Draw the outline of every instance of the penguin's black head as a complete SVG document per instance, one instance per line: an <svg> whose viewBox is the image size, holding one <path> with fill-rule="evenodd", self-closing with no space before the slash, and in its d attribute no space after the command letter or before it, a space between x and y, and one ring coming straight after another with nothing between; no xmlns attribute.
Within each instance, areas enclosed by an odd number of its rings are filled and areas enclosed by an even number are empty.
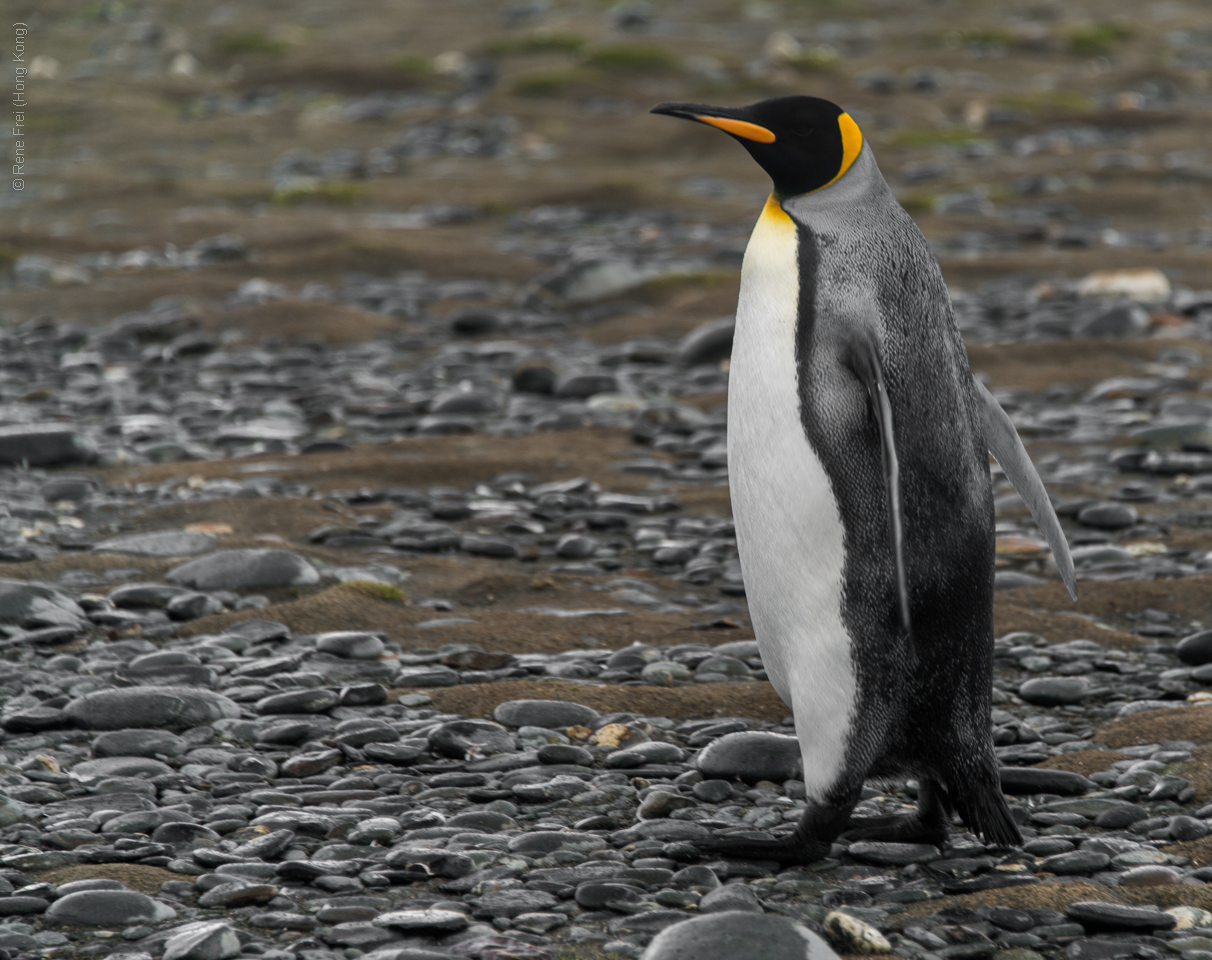
<svg viewBox="0 0 1212 960"><path fill-rule="evenodd" d="M688 119L717 127L737 139L772 178L776 197L785 198L815 191L829 185L845 173L859 156L863 142L862 134L853 119L838 106L826 100L807 96L788 96L767 99L745 107L725 107L679 102L665 102L653 107L649 112Z"/></svg>

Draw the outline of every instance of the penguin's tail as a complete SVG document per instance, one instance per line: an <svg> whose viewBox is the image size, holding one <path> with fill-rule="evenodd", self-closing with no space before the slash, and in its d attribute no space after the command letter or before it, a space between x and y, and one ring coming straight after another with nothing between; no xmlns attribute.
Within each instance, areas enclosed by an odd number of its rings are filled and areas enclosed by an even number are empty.
<svg viewBox="0 0 1212 960"><path fill-rule="evenodd" d="M990 769L966 790L952 797L955 807L961 819L972 831L981 835L986 842L1002 846L1018 846L1022 844L1022 836L1001 790L999 777L995 769Z"/></svg>

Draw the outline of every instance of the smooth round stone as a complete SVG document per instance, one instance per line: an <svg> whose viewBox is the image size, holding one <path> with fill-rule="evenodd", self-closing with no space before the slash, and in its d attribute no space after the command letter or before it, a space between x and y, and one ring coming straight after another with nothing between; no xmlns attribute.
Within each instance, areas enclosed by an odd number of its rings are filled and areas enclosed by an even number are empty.
<svg viewBox="0 0 1212 960"><path fill-rule="evenodd" d="M1205 630L1190 635L1182 639L1177 646L1176 653L1177 658L1184 663L1191 666L1201 666L1207 664L1212 664L1212 630Z"/></svg>
<svg viewBox="0 0 1212 960"><path fill-rule="evenodd" d="M579 725L592 726L600 717L596 710L580 704L555 700L515 700L501 703L493 710L493 719L499 723L512 727L533 726L556 729Z"/></svg>
<svg viewBox="0 0 1212 960"><path fill-rule="evenodd" d="M516 545L500 537L468 534L461 537L459 541L459 547L463 552L474 555L505 559L518 556L518 551Z"/></svg>
<svg viewBox="0 0 1212 960"><path fill-rule="evenodd" d="M572 842L578 839L578 835L555 831L541 831L524 833L510 840L508 846L510 852L533 858L539 858L561 848L567 843Z"/></svg>
<svg viewBox="0 0 1212 960"><path fill-rule="evenodd" d="M724 735L711 742L699 754L696 761L697 769L707 778L730 780L739 779L751 784L765 779L777 783L799 778L801 766L801 754L798 738L759 731L742 731Z"/></svg>
<svg viewBox="0 0 1212 960"><path fill-rule="evenodd" d="M173 769L160 761L146 757L134 756L112 756L78 763L71 768L72 775L81 780L89 782L111 777L137 777L146 779L172 773Z"/></svg>
<svg viewBox="0 0 1212 960"><path fill-rule="evenodd" d="M1111 501L1107 501L1089 505L1080 510L1077 516L1078 522L1085 526L1109 530L1117 530L1130 527L1139 521L1139 512L1129 504Z"/></svg>
<svg viewBox="0 0 1212 960"><path fill-rule="evenodd" d="M735 317L727 316L700 324L683 337L677 346L676 361L683 366L691 366L708 363L717 363L730 355L735 331Z"/></svg>
<svg viewBox="0 0 1212 960"><path fill-rule="evenodd" d="M212 691L188 687L165 686L110 689L95 691L73 700L63 710L81 728L97 730L122 730L130 728L185 729L206 725L220 719L241 717L241 707L226 697Z"/></svg>
<svg viewBox="0 0 1212 960"><path fill-rule="evenodd" d="M614 902L627 903L638 902L641 898L640 890L627 884L606 881L581 883L576 889L575 900L578 906L590 910L598 910Z"/></svg>
<svg viewBox="0 0 1212 960"><path fill-rule="evenodd" d="M192 555L204 553L213 549L216 543L216 537L210 534L181 531L159 531L111 539L98 543L93 547L96 552L118 553L139 556L161 558Z"/></svg>
<svg viewBox="0 0 1212 960"><path fill-rule="evenodd" d="M107 832L126 833L151 833L160 826L167 823L192 822L194 818L191 814L178 810L154 809L156 810L134 811L125 813L104 822L102 829Z"/></svg>
<svg viewBox="0 0 1212 960"><path fill-rule="evenodd" d="M1071 904L1065 913L1068 918L1081 924L1088 930L1168 930L1174 928L1177 922L1176 917L1151 906L1132 906L1114 903L1085 901Z"/></svg>
<svg viewBox="0 0 1212 960"><path fill-rule="evenodd" d="M644 666L640 674L641 679L654 683L663 684L670 684L676 681L690 681L694 679L694 675L685 665L671 661L657 661Z"/></svg>
<svg viewBox="0 0 1212 960"><path fill-rule="evenodd" d="M290 691L269 696L257 701L255 705L257 712L263 715L270 714L302 714L321 713L333 708L339 704L339 698L333 691L323 688Z"/></svg>
<svg viewBox="0 0 1212 960"><path fill-rule="evenodd" d="M85 500L100 489L100 482L95 478L90 476L74 474L58 474L42 484L39 490L40 495L49 503L67 500L75 502Z"/></svg>
<svg viewBox="0 0 1212 960"><path fill-rule="evenodd" d="M167 940L164 947L163 960L227 960L238 955L241 950L240 940L234 930L224 921L187 924Z"/></svg>
<svg viewBox="0 0 1212 960"><path fill-rule="evenodd" d="M586 766L592 766L594 759L593 754L584 748L573 745L556 743L543 745L537 752L540 763L549 764L574 764Z"/></svg>
<svg viewBox="0 0 1212 960"><path fill-rule="evenodd" d="M458 814L446 821L446 826L489 833L513 828L517 826L516 821L506 814L489 810L478 810Z"/></svg>
<svg viewBox="0 0 1212 960"><path fill-rule="evenodd" d="M1067 771L1028 767L1004 767L999 770L999 775L1003 792L1012 795L1030 795L1044 793L1068 796L1081 796L1097 787L1083 775Z"/></svg>
<svg viewBox="0 0 1212 960"><path fill-rule="evenodd" d="M850 856L863 862L879 865L905 866L915 863L926 863L943 858L938 848L930 844L862 841L850 845L847 852Z"/></svg>
<svg viewBox="0 0 1212 960"><path fill-rule="evenodd" d="M605 764L608 768L628 768L641 766L647 764L680 763L685 759L685 752L676 745L659 741L653 741L638 744L615 751L606 757Z"/></svg>
<svg viewBox="0 0 1212 960"><path fill-rule="evenodd" d="M703 914L721 913L731 911L737 911L749 913L762 913L763 910L752 888L745 884L727 884L711 891L702 897L698 906L699 912Z"/></svg>
<svg viewBox="0 0 1212 960"><path fill-rule="evenodd" d="M375 660L382 654L385 648L381 638L372 633L360 631L341 631L321 634L317 639L316 646L317 651L328 653L347 659L362 660Z"/></svg>
<svg viewBox="0 0 1212 960"><path fill-rule="evenodd" d="M1028 680L1019 687L1018 694L1024 701L1037 706L1052 707L1079 704L1089 693L1089 683L1084 677L1041 677Z"/></svg>
<svg viewBox="0 0 1212 960"><path fill-rule="evenodd" d="M1079 850L1071 852L1058 854L1044 859L1039 866L1041 871L1063 876L1089 874L1105 868L1110 862L1110 857L1105 854L1089 850Z"/></svg>
<svg viewBox="0 0 1212 960"><path fill-rule="evenodd" d="M190 595L189 591L185 588L168 584L150 582L125 584L110 591L107 597L116 606L123 609L137 609L149 607L164 608L176 597Z"/></svg>
<svg viewBox="0 0 1212 960"><path fill-rule="evenodd" d="M205 840L217 844L222 838L218 833L202 824L183 822L171 822L161 824L155 828L151 836L152 842L172 844L187 843L199 840Z"/></svg>
<svg viewBox="0 0 1212 960"><path fill-rule="evenodd" d="M656 935L642 956L642 960L837 960L837 954L819 937L803 926L784 917L750 912L729 911L701 916L667 926Z"/></svg>
<svg viewBox="0 0 1212 960"><path fill-rule="evenodd" d="M701 781L693 785L691 789L695 797L705 802L712 803L719 803L731 797L733 792L731 784L727 780L715 779Z"/></svg>
<svg viewBox="0 0 1212 960"><path fill-rule="evenodd" d="M1120 886L1154 886L1180 884L1182 880L1182 873L1170 867L1161 865L1145 865L1126 870L1118 876Z"/></svg>
<svg viewBox="0 0 1212 960"><path fill-rule="evenodd" d="M289 550L269 548L241 548L218 551L171 569L165 576L170 581L202 591L231 590L235 591L315 584L320 580L320 573L299 554Z"/></svg>
<svg viewBox="0 0 1212 960"><path fill-rule="evenodd" d="M1199 839L1207 835L1209 831L1207 826L1203 821L1190 816L1180 815L1175 817L1170 821L1169 831L1171 839L1178 841L1187 841Z"/></svg>
<svg viewBox="0 0 1212 960"><path fill-rule="evenodd" d="M599 546L598 541L591 537L574 533L569 533L560 538L555 547L555 555L562 559L583 559L593 556Z"/></svg>
<svg viewBox="0 0 1212 960"><path fill-rule="evenodd" d="M555 382L554 392L557 397L568 399L583 399L602 393L619 393L619 383L615 374L608 371L583 371L567 373Z"/></svg>
<svg viewBox="0 0 1212 960"><path fill-rule="evenodd" d="M55 887L60 898L69 894L89 890L123 890L127 889L124 884L119 881L100 878L89 879L69 882Z"/></svg>
<svg viewBox="0 0 1212 960"><path fill-rule="evenodd" d="M127 890L99 890L95 889L71 893L56 900L46 912L46 918L62 924L96 926L126 926L142 922L158 923L173 919L177 916L176 911L144 894Z"/></svg>
<svg viewBox="0 0 1212 960"><path fill-rule="evenodd" d="M0 623L16 623L28 629L59 626L79 628L87 624L87 618L83 609L72 599L49 585L10 579L0 579Z"/></svg>
<svg viewBox="0 0 1212 960"><path fill-rule="evenodd" d="M470 756L489 756L517 751L517 744L513 735L499 724L481 720L459 720L442 724L430 732L428 739L431 750L442 756L464 759Z"/></svg>
<svg viewBox="0 0 1212 960"><path fill-rule="evenodd" d="M68 717L62 710L44 707L31 707L6 713L0 723L4 730L10 733L34 733L57 729L70 725Z"/></svg>
<svg viewBox="0 0 1212 960"><path fill-rule="evenodd" d="M750 676L752 671L744 662L734 657L722 656L712 656L698 664L695 669L695 673L719 673L729 677Z"/></svg>
<svg viewBox="0 0 1212 960"><path fill-rule="evenodd" d="M37 914L44 913L50 904L48 900L38 897L16 894L6 897L0 898L0 916L11 916Z"/></svg>
<svg viewBox="0 0 1212 960"><path fill-rule="evenodd" d="M676 810L694 806L694 801L679 794L658 790L648 794L641 803L637 810L637 817L641 820L649 820L667 817Z"/></svg>
<svg viewBox="0 0 1212 960"><path fill-rule="evenodd" d="M525 913L544 912L558 905L558 900L551 894L540 890L514 889L487 893L472 902L473 908L494 918L512 918Z"/></svg>
<svg viewBox="0 0 1212 960"><path fill-rule="evenodd" d="M1117 830L1125 828L1136 822L1147 818L1151 815L1145 807L1133 804L1124 804L1104 811L1096 816L1094 820L1095 825L1107 829Z"/></svg>

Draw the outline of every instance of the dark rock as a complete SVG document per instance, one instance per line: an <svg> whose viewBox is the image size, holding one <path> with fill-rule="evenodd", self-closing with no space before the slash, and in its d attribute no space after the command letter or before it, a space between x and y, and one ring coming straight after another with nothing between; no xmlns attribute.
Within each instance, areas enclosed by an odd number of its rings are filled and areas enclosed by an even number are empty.
<svg viewBox="0 0 1212 960"><path fill-rule="evenodd" d="M1039 677L1027 681L1019 687L1018 694L1025 701L1037 706L1052 707L1078 704L1089 694L1089 683L1082 677Z"/></svg>
<svg viewBox="0 0 1212 960"><path fill-rule="evenodd" d="M219 719L240 717L240 708L236 703L221 695L210 691L184 687L102 689L86 694L68 704L64 711L78 726L95 730L123 730L128 728L183 729L205 725Z"/></svg>
<svg viewBox="0 0 1212 960"><path fill-rule="evenodd" d="M857 842L849 846L848 854L858 860L879 865L904 866L915 863L926 863L941 859L942 855L936 846L928 844L888 842Z"/></svg>
<svg viewBox="0 0 1212 960"><path fill-rule="evenodd" d="M0 623L15 623L27 628L52 627L56 626L83 627L87 622L86 613L73 600L54 588L46 584L18 580L0 579Z"/></svg>
<svg viewBox="0 0 1212 960"><path fill-rule="evenodd" d="M1177 920L1173 915L1164 912L1153 906L1131 906L1122 904L1086 901L1072 904L1066 911L1066 916L1079 923L1088 930L1169 930L1175 927Z"/></svg>
<svg viewBox="0 0 1212 960"><path fill-rule="evenodd" d="M678 363L687 366L710 363L716 363L730 356L735 328L735 317L727 316L702 324L683 337L678 346L676 357Z"/></svg>
<svg viewBox="0 0 1212 960"><path fill-rule="evenodd" d="M1205 630L1190 635L1182 639L1177 646L1176 655L1180 661L1191 666L1200 666L1206 664L1212 664L1212 630Z"/></svg>
<svg viewBox="0 0 1212 960"><path fill-rule="evenodd" d="M1083 525L1100 529L1115 530L1123 529L1131 526L1139 521L1139 512L1129 504L1112 501L1090 504L1079 511L1077 519Z"/></svg>
<svg viewBox="0 0 1212 960"><path fill-rule="evenodd" d="M30 423L0 426L0 463L15 464L26 463L30 466L39 467L91 461L96 454L73 425L62 423Z"/></svg>
<svg viewBox="0 0 1212 960"><path fill-rule="evenodd" d="M476 758L517 751L517 745L514 737L503 727L493 722L474 720L460 720L442 724L428 734L430 747L437 754L458 759Z"/></svg>
<svg viewBox="0 0 1212 960"><path fill-rule="evenodd" d="M1028 767L1003 767L998 771L1003 792L1013 795L1027 795L1044 793L1068 796L1079 796L1096 789L1096 785L1082 775L1068 771Z"/></svg>

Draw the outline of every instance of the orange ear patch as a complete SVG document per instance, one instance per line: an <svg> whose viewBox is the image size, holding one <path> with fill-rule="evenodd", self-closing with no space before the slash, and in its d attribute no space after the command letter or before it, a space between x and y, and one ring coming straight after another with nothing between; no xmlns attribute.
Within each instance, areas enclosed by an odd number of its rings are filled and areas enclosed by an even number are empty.
<svg viewBox="0 0 1212 960"><path fill-rule="evenodd" d="M765 128L758 125L744 121L703 115L696 115L694 119L713 126L735 136L767 144L775 142L776 138L774 133Z"/></svg>

